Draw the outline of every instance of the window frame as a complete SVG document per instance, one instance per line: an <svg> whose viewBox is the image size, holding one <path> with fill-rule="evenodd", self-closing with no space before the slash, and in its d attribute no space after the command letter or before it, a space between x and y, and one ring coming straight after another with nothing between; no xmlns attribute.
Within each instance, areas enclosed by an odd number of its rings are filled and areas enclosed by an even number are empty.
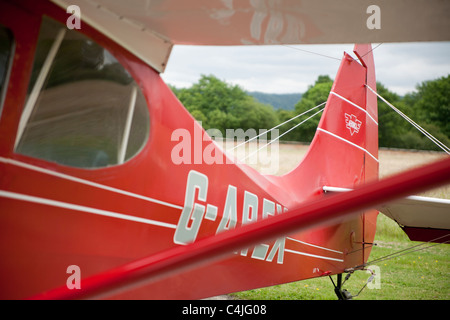
<svg viewBox="0 0 450 320"><path fill-rule="evenodd" d="M0 28L4 28L4 29L8 34L11 41L10 40L11 45L9 53L8 61L6 63L6 71L4 77L4 79L0 79L0 81L3 81L3 85L0 91L0 119L1 119L8 89L9 85L9 81L12 69L15 54L16 50L16 39L15 39L13 31L9 27L5 26L2 24L0 24Z"/></svg>
<svg viewBox="0 0 450 320"><path fill-rule="evenodd" d="M97 31L93 29L88 32L82 32L82 30L69 30L64 28L59 31L43 64L29 96L25 100L23 111L21 113L13 149L13 153L22 157L27 157L64 167L83 170L99 170L113 168L125 164L140 155L149 143L152 129L152 121L150 105L144 89L139 84L138 78L129 67L129 59L141 61L125 49L114 43L113 46L109 46L110 39L105 39ZM64 40L67 31L76 32L94 42L115 58L122 68L128 72L133 81L131 97L127 107L127 114L121 141L120 145L117 150L118 153L116 162L103 166L94 167L74 166L49 159L20 153L17 149L27 124L34 109L38 98L42 91L43 84L49 75L50 70L61 44ZM139 90L144 99L146 115L147 130L140 146L129 158L126 158L133 118L135 110L137 94ZM63 22L52 16L45 14L40 16L38 28L40 30L44 22L45 17L53 20L63 25ZM34 45L37 47L40 32L38 30ZM32 70L37 52L33 52L33 61L31 65ZM31 82L31 71L30 73L29 82Z"/></svg>

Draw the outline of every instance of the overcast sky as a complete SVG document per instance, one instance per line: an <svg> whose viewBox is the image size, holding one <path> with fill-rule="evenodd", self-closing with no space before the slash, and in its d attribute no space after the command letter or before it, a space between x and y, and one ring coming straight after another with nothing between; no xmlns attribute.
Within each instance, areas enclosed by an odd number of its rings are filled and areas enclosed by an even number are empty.
<svg viewBox="0 0 450 320"><path fill-rule="evenodd" d="M197 82L202 74L212 74L230 83L240 85L244 90L271 93L302 93L306 91L309 85L313 84L319 75L328 75L334 79L344 50L352 54L353 44L347 45L313 45L293 46L297 48L328 56L326 57L305 52L285 46L255 46L223 47L175 46L173 50L163 78L166 82L177 87L188 87ZM377 79L391 90L401 95L414 90L417 84L427 80L431 80L450 74L450 42L425 42L421 43L386 43L382 44L374 50L375 63Z"/></svg>

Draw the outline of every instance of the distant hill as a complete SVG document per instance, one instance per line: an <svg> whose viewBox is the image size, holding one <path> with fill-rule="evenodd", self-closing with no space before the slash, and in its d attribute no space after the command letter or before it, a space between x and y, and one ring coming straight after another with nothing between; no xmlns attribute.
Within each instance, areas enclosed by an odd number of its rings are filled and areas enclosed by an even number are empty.
<svg viewBox="0 0 450 320"><path fill-rule="evenodd" d="M299 94L273 94L258 92L246 92L250 95L256 98L260 102L266 104L272 105L276 109L294 110L295 106L301 98L303 94L297 93Z"/></svg>

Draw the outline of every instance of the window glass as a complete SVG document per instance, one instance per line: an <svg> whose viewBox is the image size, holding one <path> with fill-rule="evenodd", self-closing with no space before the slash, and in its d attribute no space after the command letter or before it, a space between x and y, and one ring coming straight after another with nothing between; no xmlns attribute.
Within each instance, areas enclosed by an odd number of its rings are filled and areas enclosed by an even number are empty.
<svg viewBox="0 0 450 320"><path fill-rule="evenodd" d="M8 29L1 25L0 26L0 116L3 106L4 98L6 94L7 80L8 76L8 72L10 68L13 48L13 38L11 33Z"/></svg>
<svg viewBox="0 0 450 320"><path fill-rule="evenodd" d="M149 129L149 117L145 98L131 76L115 58L105 49L87 37L48 18L44 18L41 28L28 92L28 96L17 135L16 152L70 166L89 168L102 167L120 164L134 156L143 146L147 140Z"/></svg>

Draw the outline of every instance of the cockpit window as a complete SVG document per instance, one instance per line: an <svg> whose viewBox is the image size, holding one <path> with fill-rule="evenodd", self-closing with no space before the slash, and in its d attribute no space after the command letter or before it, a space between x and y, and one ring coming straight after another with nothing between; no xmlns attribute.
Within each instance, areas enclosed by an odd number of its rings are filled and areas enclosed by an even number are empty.
<svg viewBox="0 0 450 320"><path fill-rule="evenodd" d="M85 168L96 168L120 164L131 158L141 150L147 140L149 131L149 116L145 98L131 76L110 52L92 40L74 30L69 30L66 26L44 17L39 36L27 99L19 126L16 141L16 152L33 157L40 158L70 166Z"/></svg>
<svg viewBox="0 0 450 320"><path fill-rule="evenodd" d="M1 116L3 105L4 99L6 92L7 82L9 70L11 65L12 59L11 60L14 45L13 38L11 33L8 29L1 25L0 26L0 116Z"/></svg>

